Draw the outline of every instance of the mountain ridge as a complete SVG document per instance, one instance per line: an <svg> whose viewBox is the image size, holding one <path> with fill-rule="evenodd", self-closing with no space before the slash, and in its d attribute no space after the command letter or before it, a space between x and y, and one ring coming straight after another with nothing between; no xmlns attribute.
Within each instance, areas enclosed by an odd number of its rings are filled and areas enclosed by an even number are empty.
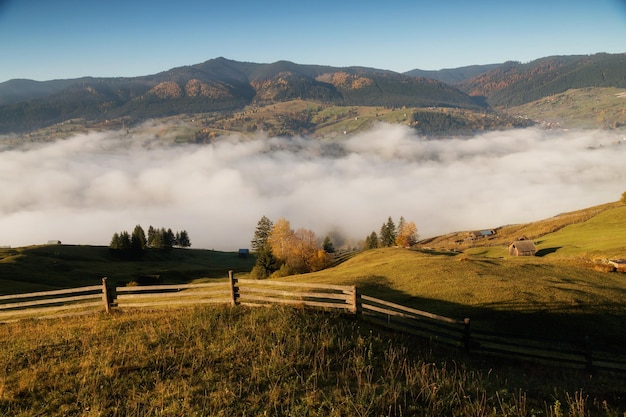
<svg viewBox="0 0 626 417"><path fill-rule="evenodd" d="M293 100L310 100L332 105L355 106L456 108L489 112L512 106L517 106L574 88L597 87L626 88L626 54L597 54L544 57L524 64L512 61L500 64L478 65L435 71L412 70L402 74L388 70L356 66L342 67L297 64L289 61L278 61L267 64L235 61L222 57L149 75L136 77L84 77L66 80L37 81L18 79L0 83L0 133L22 133L49 126L71 119L81 118L91 122L125 118L130 122L176 115L240 110L249 105L265 105Z"/></svg>

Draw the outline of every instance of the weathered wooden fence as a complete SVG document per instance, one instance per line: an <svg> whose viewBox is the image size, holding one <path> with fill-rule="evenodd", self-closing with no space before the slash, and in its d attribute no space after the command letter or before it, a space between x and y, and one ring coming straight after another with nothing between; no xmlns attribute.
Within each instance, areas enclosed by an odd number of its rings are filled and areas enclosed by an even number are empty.
<svg viewBox="0 0 626 417"><path fill-rule="evenodd" d="M101 285L70 289L0 296L0 322L7 322L30 318L48 318L90 314L95 312L129 308L160 308L204 304L222 304L256 306L268 306L278 304L340 311L358 315L375 323L392 329L427 338L433 341L483 355L498 356L592 371L599 370L626 372L626 354L593 346L587 337L582 343L553 340L537 340L488 332L470 327L470 318L459 320L408 307L359 293L358 287L326 284L296 283L268 280L236 279L230 272L228 281L194 284L135 286L109 288L105 277Z"/></svg>
<svg viewBox="0 0 626 417"><path fill-rule="evenodd" d="M294 283L265 280L237 279L230 272L228 282L193 284L142 286L116 287L112 305L119 308L140 307L155 307L210 303L256 306L279 304L294 305L341 310L357 313L357 287L324 284Z"/></svg>
<svg viewBox="0 0 626 417"><path fill-rule="evenodd" d="M470 347L470 319L459 320L411 308L362 294L359 309L364 317L374 322L393 329L420 336L456 347L461 347L469 352Z"/></svg>
<svg viewBox="0 0 626 417"><path fill-rule="evenodd" d="M21 294L0 296L0 322L8 322L31 318L35 319L64 317L90 314L101 311L109 311L110 307L107 288L106 279L102 279L104 284L71 289L36 292Z"/></svg>

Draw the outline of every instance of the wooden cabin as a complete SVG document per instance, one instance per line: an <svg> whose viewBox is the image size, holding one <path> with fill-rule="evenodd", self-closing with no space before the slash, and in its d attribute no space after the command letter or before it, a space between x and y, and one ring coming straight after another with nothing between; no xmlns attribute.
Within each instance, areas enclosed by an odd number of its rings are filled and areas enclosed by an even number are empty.
<svg viewBox="0 0 626 417"><path fill-rule="evenodd" d="M536 246L532 240L516 240L509 245L509 255L514 256L535 256L537 250Z"/></svg>

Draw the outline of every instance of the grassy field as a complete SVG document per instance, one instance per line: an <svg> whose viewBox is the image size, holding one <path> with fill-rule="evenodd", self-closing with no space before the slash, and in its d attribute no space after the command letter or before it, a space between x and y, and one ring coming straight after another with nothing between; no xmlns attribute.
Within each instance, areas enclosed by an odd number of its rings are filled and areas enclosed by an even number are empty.
<svg viewBox="0 0 626 417"><path fill-rule="evenodd" d="M511 115L523 115L532 119L549 123L558 123L558 127L569 128L614 128L622 126L626 117L626 90L615 88L586 88L582 89L574 89L519 106L501 110Z"/></svg>
<svg viewBox="0 0 626 417"><path fill-rule="evenodd" d="M600 376L588 378L578 373L552 370L495 361L485 363L465 357L459 351L449 351L420 340L389 333L348 317L289 308L258 309L213 307L168 311L142 311L92 316L77 320L14 323L0 326L0 416L265 416L547 416L551 417L622 416L626 409L623 381Z"/></svg>
<svg viewBox="0 0 626 417"><path fill-rule="evenodd" d="M69 288L99 284L103 277L108 277L110 284L115 286L124 285L132 281L136 282L144 277L158 275L161 283L182 283L204 278L227 278L229 269L237 273L250 271L255 261L253 257L240 258L236 252L226 252L191 249L174 249L167 251L149 249L142 258L135 260L120 259L106 247L65 245L42 245L37 246L9 249L0 249L0 294L8 294Z"/></svg>
<svg viewBox="0 0 626 417"><path fill-rule="evenodd" d="M0 416L61 415L111 416L202 415L331 415L584 416L626 416L625 375L598 374L591 378L582 373L468 356L421 340L386 332L350 317L292 309L256 309L213 307L170 311L131 311L72 320L29 321L0 325ZM472 242L461 253L457 242L464 232L431 240L418 249L389 248L370 250L355 255L325 271L282 278L287 281L358 285L362 293L457 319L471 318L473 329L552 340L581 340L588 335L595 344L619 350L626 344L626 275L597 267L599 260L626 256L626 204L610 203L528 224L499 227L494 238ZM160 275L163 282L185 282L225 278L231 268L244 278L254 263L254 258L241 259L234 253L196 250L148 251L144 258L134 261L119 259L104 247L49 245L0 250L0 283L3 294L95 284L107 275L114 285L124 285L145 275ZM507 251L507 241L522 234L536 240L542 256L510 257Z"/></svg>

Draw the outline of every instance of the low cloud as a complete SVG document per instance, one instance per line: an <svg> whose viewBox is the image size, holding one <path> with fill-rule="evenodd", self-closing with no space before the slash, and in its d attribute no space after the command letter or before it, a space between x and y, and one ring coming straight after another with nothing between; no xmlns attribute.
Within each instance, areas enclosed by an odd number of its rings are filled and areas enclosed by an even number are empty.
<svg viewBox="0 0 626 417"><path fill-rule="evenodd" d="M401 215L417 224L421 238L454 231L487 228L542 219L564 212L617 200L626 188L626 145L621 134L604 131L547 131L536 128L487 133L470 138L427 140L405 126L381 124L364 133L336 139L226 137L210 145L165 145L149 132L128 137L120 132L92 133L46 144L0 150L0 244L15 246L38 244L55 238L69 244L108 245L114 232L133 229L136 224L189 231L193 247L231 250L248 246L260 217L266 214L270 219L287 218L294 228L306 227L322 237L331 232L354 243L379 228L389 215L396 221Z"/></svg>

